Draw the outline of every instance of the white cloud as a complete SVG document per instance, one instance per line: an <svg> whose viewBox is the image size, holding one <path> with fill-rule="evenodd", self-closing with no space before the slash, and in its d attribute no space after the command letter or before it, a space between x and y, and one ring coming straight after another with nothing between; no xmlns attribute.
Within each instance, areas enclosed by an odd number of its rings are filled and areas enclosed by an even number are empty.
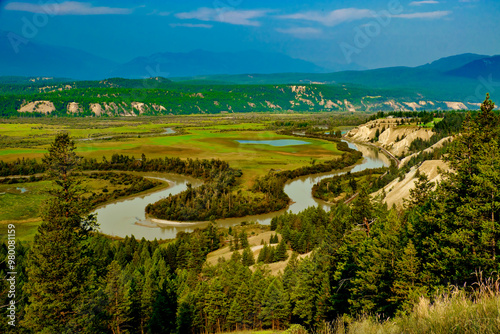
<svg viewBox="0 0 500 334"><path fill-rule="evenodd" d="M451 14L451 11L435 11L431 12L421 12L405 14L393 15L393 17L407 19L437 19L448 15Z"/></svg>
<svg viewBox="0 0 500 334"><path fill-rule="evenodd" d="M336 10L326 13L315 11L310 11L306 12L280 16L279 18L285 19L289 19L311 21L320 23L326 26L335 26L342 23L374 16L374 12L370 10L366 9L348 8Z"/></svg>
<svg viewBox="0 0 500 334"><path fill-rule="evenodd" d="M208 29L213 27L212 25L208 24L200 24L182 23L174 23L170 24L170 26L175 28L176 27L180 27L197 28L204 28Z"/></svg>
<svg viewBox="0 0 500 334"><path fill-rule="evenodd" d="M131 13L133 9L123 8L101 7L95 7L90 3L85 2L65 1L67 2L56 3L58 2L38 4L19 2L12 2L7 4L4 8L5 10L18 11L22 11L34 13L45 13L51 15L122 15Z"/></svg>
<svg viewBox="0 0 500 334"><path fill-rule="evenodd" d="M409 3L410 6L417 6L429 4L439 4L439 1L431 0L424 0L422 1L414 1Z"/></svg>
<svg viewBox="0 0 500 334"><path fill-rule="evenodd" d="M294 36L298 38L313 38L318 36L321 35L322 31L323 30L315 28L309 27L296 27L294 28L288 28L286 29L278 28L275 30L281 33L288 34L289 34Z"/></svg>
<svg viewBox="0 0 500 334"><path fill-rule="evenodd" d="M253 20L254 19L265 16L268 11L266 10L244 10L222 9L218 10L218 9L202 7L194 11L179 13L175 15L177 18L184 19L195 19L203 21L208 21L221 22L235 25L256 26L260 26L260 22Z"/></svg>

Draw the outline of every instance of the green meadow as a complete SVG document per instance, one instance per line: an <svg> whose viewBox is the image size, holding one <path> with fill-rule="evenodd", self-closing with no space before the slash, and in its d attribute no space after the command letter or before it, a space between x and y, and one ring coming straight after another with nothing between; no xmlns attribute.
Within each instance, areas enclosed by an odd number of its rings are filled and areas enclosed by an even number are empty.
<svg viewBox="0 0 500 334"><path fill-rule="evenodd" d="M15 124L17 123L0 124L0 137L6 138L0 147L0 160L11 161L24 157L40 159L46 153L46 149L56 133L63 131L69 133L76 141L77 151L81 156L99 159L105 157L109 159L115 153L140 157L143 153L149 158L166 157L194 158L205 159L218 158L229 162L232 167L239 168L244 172L242 180L248 186L255 177L264 175L271 170L293 169L313 163L332 159L340 155L335 143L316 139L305 139L309 144L276 147L264 144L239 144L237 140L256 140L301 139L296 137L277 134L274 130L269 129L271 121L267 119L253 121L246 119L241 120L227 117L176 117L174 122L143 119L131 120L118 120L86 119L76 122L48 124L33 123ZM165 128L172 128L177 133L168 135L163 133ZM97 136L106 138L94 140L80 140Z"/></svg>

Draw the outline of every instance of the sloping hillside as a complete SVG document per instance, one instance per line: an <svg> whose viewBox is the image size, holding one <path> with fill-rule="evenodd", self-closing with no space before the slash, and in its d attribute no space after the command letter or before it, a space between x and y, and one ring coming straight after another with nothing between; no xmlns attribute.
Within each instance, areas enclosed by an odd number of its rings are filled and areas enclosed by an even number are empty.
<svg viewBox="0 0 500 334"><path fill-rule="evenodd" d="M450 170L447 164L441 160L426 160L418 167L413 167L402 180L396 179L374 194L374 196L386 194L383 199L390 208L392 205L401 206L404 204L404 199L408 199L410 195L410 190L415 188L415 184L417 172L427 175L431 182L439 182L442 178L442 171L448 171Z"/></svg>
<svg viewBox="0 0 500 334"><path fill-rule="evenodd" d="M345 135L353 140L363 142L372 142L379 146L383 147L396 156L401 156L407 154L410 146L413 141L418 138L425 140L429 140L434 133L432 129L411 125L398 126L400 122L405 120L401 118L388 118L386 119L380 119L372 121L353 129Z"/></svg>
<svg viewBox="0 0 500 334"><path fill-rule="evenodd" d="M446 144L452 141L453 138L454 137L451 136L443 138L433 145L426 149L421 152L425 153L431 153L438 149L442 147ZM404 167L413 157L417 156L420 152L409 155L402 159L400 163L400 167Z"/></svg>
<svg viewBox="0 0 500 334"><path fill-rule="evenodd" d="M427 99L415 93L410 94L403 92L361 88L356 86L334 85L193 85L174 83L163 78L153 78L145 80L132 80L116 78L99 81L69 82L53 82L47 83L35 81L28 84L0 84L0 116L15 116L27 112L61 116L67 115L82 116L129 116L146 115L222 113L249 112L310 112L325 111L358 112L435 110L466 109L473 106L457 101L441 101ZM40 109L35 106L51 103L54 107Z"/></svg>

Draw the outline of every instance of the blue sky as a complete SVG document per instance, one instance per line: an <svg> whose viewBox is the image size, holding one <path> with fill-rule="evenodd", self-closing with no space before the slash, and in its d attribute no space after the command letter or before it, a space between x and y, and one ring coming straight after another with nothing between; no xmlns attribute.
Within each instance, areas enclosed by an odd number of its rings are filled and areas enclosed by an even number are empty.
<svg viewBox="0 0 500 334"><path fill-rule="evenodd" d="M494 0L368 0L342 1L252 0L137 1L121 0L80 2L53 0L27 1L0 1L0 30L13 32L32 42L77 48L115 61L124 62L138 56L145 56L159 52L185 52L197 49L212 51L235 51L254 50L283 53L293 57L310 61L326 67L339 63L356 63L368 68L392 66L416 66L447 56L461 53L500 54L500 1Z"/></svg>

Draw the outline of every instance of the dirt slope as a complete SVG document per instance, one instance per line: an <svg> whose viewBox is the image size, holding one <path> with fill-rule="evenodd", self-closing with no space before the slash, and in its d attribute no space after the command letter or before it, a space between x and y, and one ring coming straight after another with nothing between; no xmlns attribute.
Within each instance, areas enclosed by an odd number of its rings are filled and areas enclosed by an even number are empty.
<svg viewBox="0 0 500 334"><path fill-rule="evenodd" d="M414 189L416 179L415 175L417 170L421 173L426 174L431 182L439 182L442 178L442 174L438 171L449 171L450 169L444 161L440 160L426 160L417 168L413 167L403 180L396 179L390 183L385 187L374 194L374 196L381 195L384 191L386 195L383 200L390 207L393 205L402 206L404 202L404 199L408 199L410 195L410 189Z"/></svg>
<svg viewBox="0 0 500 334"><path fill-rule="evenodd" d="M374 143L385 148L396 156L400 156L405 155L408 151L409 147L414 140L418 138L425 140L428 140L434 133L431 129L410 125L398 126L398 121L403 120L400 118L393 118L389 119L378 119L367 123L357 127L348 132L346 136L354 140L364 142L370 142L376 138L377 129L379 133L379 138Z"/></svg>
<svg viewBox="0 0 500 334"><path fill-rule="evenodd" d="M451 141L453 137L451 136L450 136L442 139L430 147L422 151L422 152L426 153L430 153L437 149L441 148L444 144ZM401 160L400 167L406 165L411 158L419 154L420 153L415 153L413 154L408 156Z"/></svg>

